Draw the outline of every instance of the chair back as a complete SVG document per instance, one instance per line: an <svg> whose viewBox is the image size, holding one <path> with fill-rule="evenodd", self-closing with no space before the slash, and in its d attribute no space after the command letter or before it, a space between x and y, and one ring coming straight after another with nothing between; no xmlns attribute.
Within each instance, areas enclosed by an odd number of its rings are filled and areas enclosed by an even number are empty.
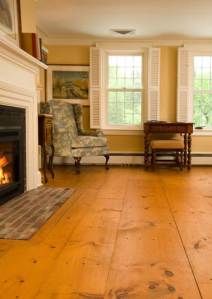
<svg viewBox="0 0 212 299"><path fill-rule="evenodd" d="M54 132L53 136L55 152L55 156L70 156L72 148L72 143L75 138L77 138L78 134L77 126L75 120L75 115L73 109L73 104L69 103L62 100L51 100L45 103L41 103L40 108L41 113L49 114L53 114L53 132Z"/></svg>
<svg viewBox="0 0 212 299"><path fill-rule="evenodd" d="M76 126L75 115L73 109L73 105L70 103L65 102L60 100L52 100L51 102L53 118L54 120L54 130L58 130L60 132L66 132L69 137L73 139L77 137L78 135L77 124Z"/></svg>

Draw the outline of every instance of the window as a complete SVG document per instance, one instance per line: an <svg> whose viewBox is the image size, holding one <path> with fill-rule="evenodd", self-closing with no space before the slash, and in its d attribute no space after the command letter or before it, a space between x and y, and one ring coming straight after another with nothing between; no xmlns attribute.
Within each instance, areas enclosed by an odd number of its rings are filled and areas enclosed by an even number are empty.
<svg viewBox="0 0 212 299"><path fill-rule="evenodd" d="M204 127L210 129L212 128L212 56L193 56L193 113L193 121L196 128L202 128Z"/></svg>
<svg viewBox="0 0 212 299"><path fill-rule="evenodd" d="M188 47L179 48L178 53L178 88L177 111L177 120L184 122L194 122L194 129L202 129L200 130L196 132L198 134L211 135L212 125L212 52L208 49L204 49L196 51L194 46L194 48L188 46Z"/></svg>
<svg viewBox="0 0 212 299"><path fill-rule="evenodd" d="M143 122L147 120L160 120L160 49L151 47L147 48L143 47L142 44L132 44L100 43L95 47L91 47L90 52L90 87L89 91L90 109L90 124L91 128L99 128L107 131L107 135L117 133L116 130L121 130L123 134L140 134L139 130L143 128ZM129 130L137 130L137 132L129 132Z"/></svg>
<svg viewBox="0 0 212 299"><path fill-rule="evenodd" d="M140 55L108 55L108 72L106 97L107 101L107 113L106 120L107 126L112 127L118 127L122 126L126 128L127 127L140 128L142 120L143 92L143 57Z"/></svg>

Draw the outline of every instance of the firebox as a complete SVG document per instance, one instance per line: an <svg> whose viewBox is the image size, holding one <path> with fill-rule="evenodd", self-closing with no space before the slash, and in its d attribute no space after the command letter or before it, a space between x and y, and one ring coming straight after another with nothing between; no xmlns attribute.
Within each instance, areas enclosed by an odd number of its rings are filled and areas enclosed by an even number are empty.
<svg viewBox="0 0 212 299"><path fill-rule="evenodd" d="M0 106L0 204L24 192L25 191L26 169L26 158L25 143L26 145L25 136L26 132L25 125L25 109L20 108L5 106Z"/></svg>

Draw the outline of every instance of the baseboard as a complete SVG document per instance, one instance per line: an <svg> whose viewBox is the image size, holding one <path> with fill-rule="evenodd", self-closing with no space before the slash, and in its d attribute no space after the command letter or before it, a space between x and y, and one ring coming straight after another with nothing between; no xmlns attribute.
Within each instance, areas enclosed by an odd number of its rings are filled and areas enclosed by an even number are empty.
<svg viewBox="0 0 212 299"><path fill-rule="evenodd" d="M144 163L144 153L140 153L136 152L132 153L128 152L111 152L110 157L109 164L112 165L143 165ZM192 165L212 165L212 153L192 153ZM103 165L105 162L105 158L101 156L96 157L92 156L90 157L85 157L81 160L81 164L88 165ZM62 157L55 157L54 159L54 163L55 165L74 164L74 159L70 157L60 158Z"/></svg>
<svg viewBox="0 0 212 299"><path fill-rule="evenodd" d="M144 161L143 156L115 156L111 155L109 160L109 164L112 165L124 165L122 164L130 165L128 164L137 165L144 164ZM100 156L95 157L91 156L93 157L86 157L82 158L81 163L83 165L104 165L105 161L105 158ZM65 164L74 164L74 159L72 158L65 158L55 157L54 160L54 164L58 165Z"/></svg>
<svg viewBox="0 0 212 299"><path fill-rule="evenodd" d="M204 154L206 155L192 155L192 165L212 165L212 156L210 155Z"/></svg>

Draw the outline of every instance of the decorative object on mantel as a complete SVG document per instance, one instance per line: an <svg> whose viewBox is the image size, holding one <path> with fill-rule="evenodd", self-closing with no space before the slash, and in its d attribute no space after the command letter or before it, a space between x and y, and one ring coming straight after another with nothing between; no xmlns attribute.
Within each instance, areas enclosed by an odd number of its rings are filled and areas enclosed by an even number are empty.
<svg viewBox="0 0 212 299"><path fill-rule="evenodd" d="M42 43L41 46L41 61L46 64L47 64L48 58L48 50Z"/></svg>
<svg viewBox="0 0 212 299"><path fill-rule="evenodd" d="M68 101L72 103L79 103L82 105L89 105L88 85L89 86L89 66L82 66L60 65L49 65L47 72L47 94L48 100L55 99L59 99Z"/></svg>
<svg viewBox="0 0 212 299"><path fill-rule="evenodd" d="M30 239L35 232L46 222L49 218L65 201L69 199L73 193L73 189L69 188L56 188L43 186L27 192L11 200L0 207L0 238L4 239L25 240Z"/></svg>
<svg viewBox="0 0 212 299"><path fill-rule="evenodd" d="M44 178L44 182L47 183L48 179L47 178L46 172L47 168L47 160L49 156L48 167L53 179L54 178L53 163L54 154L53 135L53 115L49 114L40 114L38 117L38 125L39 145L41 146L42 152L42 166Z"/></svg>
<svg viewBox="0 0 212 299"><path fill-rule="evenodd" d="M18 7L17 0L0 0L0 32L8 41L13 42L18 45L19 45L18 19Z"/></svg>
<svg viewBox="0 0 212 299"><path fill-rule="evenodd" d="M41 40L36 33L22 33L20 37L20 40L21 48L29 54L36 58L37 59L41 61L41 44L42 44Z"/></svg>

